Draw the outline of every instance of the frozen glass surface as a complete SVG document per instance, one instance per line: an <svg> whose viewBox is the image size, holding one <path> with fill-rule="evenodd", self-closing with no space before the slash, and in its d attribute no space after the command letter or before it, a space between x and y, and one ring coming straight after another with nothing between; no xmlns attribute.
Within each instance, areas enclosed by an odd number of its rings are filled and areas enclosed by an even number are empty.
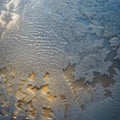
<svg viewBox="0 0 120 120"><path fill-rule="evenodd" d="M0 0L0 120L120 120L120 0Z"/></svg>

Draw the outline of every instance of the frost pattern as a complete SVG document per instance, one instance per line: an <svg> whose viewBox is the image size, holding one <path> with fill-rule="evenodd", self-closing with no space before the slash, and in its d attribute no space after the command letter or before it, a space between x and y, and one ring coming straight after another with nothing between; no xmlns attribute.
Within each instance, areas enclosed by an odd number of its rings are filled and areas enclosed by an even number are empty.
<svg viewBox="0 0 120 120"><path fill-rule="evenodd" d="M101 120L119 120L120 104L120 51L120 0L61 0L1 0L0 3L0 120L53 120Z"/></svg>

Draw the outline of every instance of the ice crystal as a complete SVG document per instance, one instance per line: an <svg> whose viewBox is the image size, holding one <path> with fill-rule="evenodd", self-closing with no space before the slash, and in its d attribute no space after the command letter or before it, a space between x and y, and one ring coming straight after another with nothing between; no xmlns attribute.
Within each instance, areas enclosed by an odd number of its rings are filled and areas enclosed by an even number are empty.
<svg viewBox="0 0 120 120"><path fill-rule="evenodd" d="M0 3L0 120L53 120L102 120L119 120L120 104L120 63L120 1L118 0L48 0L1 0Z"/></svg>

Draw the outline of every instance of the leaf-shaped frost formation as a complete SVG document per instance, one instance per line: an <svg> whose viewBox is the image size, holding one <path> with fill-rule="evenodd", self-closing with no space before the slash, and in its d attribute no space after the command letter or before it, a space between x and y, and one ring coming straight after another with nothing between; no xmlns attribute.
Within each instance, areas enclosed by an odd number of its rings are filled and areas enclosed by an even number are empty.
<svg viewBox="0 0 120 120"><path fill-rule="evenodd" d="M119 120L120 107L119 103L120 99L120 46L120 0L48 0L0 0L0 120L11 120L9 119L18 120L96 120Z"/></svg>

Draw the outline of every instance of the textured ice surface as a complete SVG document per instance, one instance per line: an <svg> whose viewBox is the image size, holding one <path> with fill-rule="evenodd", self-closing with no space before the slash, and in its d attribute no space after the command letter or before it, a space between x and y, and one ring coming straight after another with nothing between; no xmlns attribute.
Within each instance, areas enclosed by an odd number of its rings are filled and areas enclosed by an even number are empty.
<svg viewBox="0 0 120 120"><path fill-rule="evenodd" d="M120 120L120 44L120 0L0 0L0 120L53 120Z"/></svg>

